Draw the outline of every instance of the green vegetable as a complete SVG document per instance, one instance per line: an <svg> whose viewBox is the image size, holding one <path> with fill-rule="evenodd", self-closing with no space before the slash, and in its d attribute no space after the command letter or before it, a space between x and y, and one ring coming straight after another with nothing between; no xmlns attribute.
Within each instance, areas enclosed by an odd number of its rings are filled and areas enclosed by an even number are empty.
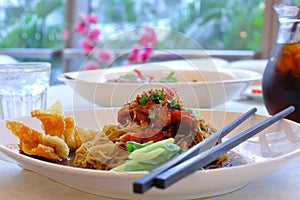
<svg viewBox="0 0 300 200"><path fill-rule="evenodd" d="M127 74L123 76L122 77L126 79L130 79L134 77L136 75L132 74Z"/></svg>
<svg viewBox="0 0 300 200"><path fill-rule="evenodd" d="M145 95L143 95L140 99L139 101L141 105L145 105L147 102L147 96Z"/></svg>
<svg viewBox="0 0 300 200"><path fill-rule="evenodd" d="M161 103L162 99L162 94L160 93L155 93L151 95L150 95L149 99L152 101L153 101L157 104Z"/></svg>
<svg viewBox="0 0 300 200"><path fill-rule="evenodd" d="M150 171L158 167L164 163L168 161L182 153L183 151L180 147L174 144L168 144L163 147L164 151L161 153L156 157L155 158L143 161L132 160L132 162L128 163L127 162L125 167L124 165L124 170L127 171Z"/></svg>
<svg viewBox="0 0 300 200"><path fill-rule="evenodd" d="M179 154L183 152L183 150L178 146L174 144L167 144L163 147L164 149L164 151L156 157L155 158L146 160L147 161L140 162L141 164L150 165L158 166L175 157L179 155Z"/></svg>
<svg viewBox="0 0 300 200"><path fill-rule="evenodd" d="M179 109L179 105L178 105L176 100L174 99L173 98L170 102L169 106L171 107L169 108L178 109Z"/></svg>
<svg viewBox="0 0 300 200"><path fill-rule="evenodd" d="M172 76L174 75L174 72L171 72L167 77L159 79L158 82L164 82L162 83L171 82L178 82L176 77Z"/></svg>
<svg viewBox="0 0 300 200"><path fill-rule="evenodd" d="M128 152L129 153L133 152L135 150L142 148L151 144L153 144L153 141L150 141L146 143L141 144L137 142L133 141L130 141L126 142L126 148Z"/></svg>
<svg viewBox="0 0 300 200"><path fill-rule="evenodd" d="M123 164L111 170L116 171L150 171L156 168L162 164L177 156L183 152L183 150L178 146L174 144L173 145L174 139L172 138L164 140L163 140L146 146L140 149L138 149L132 152L129 156L131 160L129 160Z"/></svg>
<svg viewBox="0 0 300 200"><path fill-rule="evenodd" d="M153 150L146 153L139 152L132 155L134 156L131 156L130 154L129 158L133 160L140 161L144 161L152 159L156 157L162 153L163 151L164 153L164 148L155 148L157 149L153 149Z"/></svg>
<svg viewBox="0 0 300 200"><path fill-rule="evenodd" d="M148 145L143 148L138 149L132 152L129 156L130 159L132 159L136 158L136 154L139 155L145 154L154 150L154 149L161 148L166 144L174 143L174 138L170 138L168 139L162 140L154 143L150 145Z"/></svg>

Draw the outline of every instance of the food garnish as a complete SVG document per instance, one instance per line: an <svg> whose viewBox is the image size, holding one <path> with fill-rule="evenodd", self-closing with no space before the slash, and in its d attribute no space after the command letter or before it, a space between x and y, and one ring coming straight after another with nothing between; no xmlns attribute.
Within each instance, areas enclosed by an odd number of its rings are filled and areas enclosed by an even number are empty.
<svg viewBox="0 0 300 200"><path fill-rule="evenodd" d="M171 72L168 76L157 79L156 79L152 76L145 74L143 74L140 70L134 69L134 73L130 73L120 76L119 78L108 80L108 82L112 82L127 83L150 83L154 82L163 83L171 83L178 82L177 78L174 76L174 72Z"/></svg>
<svg viewBox="0 0 300 200"><path fill-rule="evenodd" d="M251 88L251 93L256 94L262 94L262 89L257 88L253 88L252 90Z"/></svg>
<svg viewBox="0 0 300 200"><path fill-rule="evenodd" d="M176 77L174 76L174 72L171 72L167 77L158 79L157 82L166 83L178 82Z"/></svg>
<svg viewBox="0 0 300 200"><path fill-rule="evenodd" d="M169 138L155 143L152 143L146 146L136 150L132 152L129 156L129 160L127 160L124 164L120 165L115 168L111 169L114 171L150 171L156 168L157 167L182 153L183 151L180 147L174 144L174 140L173 138Z"/></svg>

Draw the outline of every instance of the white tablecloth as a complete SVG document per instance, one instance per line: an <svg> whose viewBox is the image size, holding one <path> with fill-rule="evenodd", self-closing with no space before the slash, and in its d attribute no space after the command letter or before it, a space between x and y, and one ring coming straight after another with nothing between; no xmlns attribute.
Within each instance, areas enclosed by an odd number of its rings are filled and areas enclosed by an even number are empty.
<svg viewBox="0 0 300 200"><path fill-rule="evenodd" d="M71 188L35 173L23 169L16 165L0 160L0 199L11 200L54 200L61 199L80 200L84 199L89 200L102 200L108 198L105 198L90 194ZM214 200L251 200L258 200L262 199L267 200L281 200L300 199L300 159L299 159L292 162L284 168L274 173L252 182L238 191L212 198L207 198ZM50 87L48 98L48 105L52 105L56 100L60 100L66 110L75 109L93 108L98 107L93 104L86 101L84 99L73 93L73 90L64 85ZM258 113L263 114L267 114L267 113L262 102L246 100L236 100L228 102L224 105L217 106L212 109L223 109L237 111L244 111L255 106L258 108Z"/></svg>

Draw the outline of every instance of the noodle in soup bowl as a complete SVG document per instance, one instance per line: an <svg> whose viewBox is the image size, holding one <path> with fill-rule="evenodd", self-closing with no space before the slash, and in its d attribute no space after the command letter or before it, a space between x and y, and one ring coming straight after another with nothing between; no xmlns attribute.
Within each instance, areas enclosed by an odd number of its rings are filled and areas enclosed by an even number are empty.
<svg viewBox="0 0 300 200"><path fill-rule="evenodd" d="M261 79L261 74L256 72L246 70L234 69L226 69L224 62L212 59L192 59L190 60L180 60L160 62L150 63L145 64L115 67L106 69L92 70L64 73L59 75L58 79L73 88L81 96L93 103L106 107L119 107L135 98L137 94L152 88L159 88L164 87L175 88L184 103L185 107L204 108L209 108L223 103L237 97L253 82ZM137 76L141 73L143 77L152 77L150 82L137 81L133 82L128 81L124 82L119 81L121 77ZM172 78L177 79L174 83Z"/></svg>

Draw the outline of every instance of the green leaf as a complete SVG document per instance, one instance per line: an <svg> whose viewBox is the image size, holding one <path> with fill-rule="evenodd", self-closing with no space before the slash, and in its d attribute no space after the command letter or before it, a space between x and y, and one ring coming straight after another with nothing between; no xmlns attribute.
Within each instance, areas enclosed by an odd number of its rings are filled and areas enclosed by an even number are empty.
<svg viewBox="0 0 300 200"><path fill-rule="evenodd" d="M167 77L159 79L158 82L166 83L173 82L178 82L176 77L172 76L174 75L174 72L171 72Z"/></svg>
<svg viewBox="0 0 300 200"><path fill-rule="evenodd" d="M152 142L154 141L151 141L141 144L137 142L133 141L129 141L127 142L126 143L126 148L129 153L130 153L138 149L140 149L147 146L154 143Z"/></svg>
<svg viewBox="0 0 300 200"><path fill-rule="evenodd" d="M178 105L176 100L174 99L173 98L170 102L169 106L171 107L169 108L178 109L179 109L179 105Z"/></svg>
<svg viewBox="0 0 300 200"><path fill-rule="evenodd" d="M35 10L38 16L42 18L44 18L56 9L62 6L63 6L63 4L62 0L49 0L45 1L40 0L36 5Z"/></svg>
<svg viewBox="0 0 300 200"><path fill-rule="evenodd" d="M162 141L156 143L159 143L159 145L155 143L144 148L151 146L159 147L149 150L146 154L140 153L136 154L132 159L127 161L123 164L111 170L114 171L150 171L156 168L162 164L177 156L183 152L183 150L178 146L172 143L168 143L165 142L168 141L168 142L172 140L167 139ZM165 144L161 147L162 143L166 143L167 144ZM133 152L140 151L138 150L137 150ZM143 147L141 150L144 149Z"/></svg>
<svg viewBox="0 0 300 200"><path fill-rule="evenodd" d="M160 93L156 93L152 94L149 98L150 100L155 102L157 104L161 103L162 99L162 94Z"/></svg>
<svg viewBox="0 0 300 200"><path fill-rule="evenodd" d="M154 150L155 149L163 147L164 145L170 143L174 143L174 138L170 138L168 139L162 140L154 143L150 145L146 146L143 148L138 149L132 152L129 156L130 159L136 158L135 154L142 155L143 153L145 154L149 152Z"/></svg>
<svg viewBox="0 0 300 200"><path fill-rule="evenodd" d="M145 105L147 102L147 96L145 95L143 95L140 99L139 101L141 105Z"/></svg>
<svg viewBox="0 0 300 200"><path fill-rule="evenodd" d="M133 74L125 74L127 75L122 76L122 78L129 79L133 78L135 75Z"/></svg>
<svg viewBox="0 0 300 200"><path fill-rule="evenodd" d="M183 150L178 146L174 144L166 144L163 148L166 150L164 151L156 157L152 159L149 159L145 161L141 161L140 164L151 165L157 167L171 159L177 156L183 152Z"/></svg>
<svg viewBox="0 0 300 200"><path fill-rule="evenodd" d="M153 150L146 153L142 152L139 152L132 155L134 156L130 156L130 159L138 161L143 161L150 160L156 157L161 154L161 153L165 151L164 148L155 148L157 149L153 149Z"/></svg>

